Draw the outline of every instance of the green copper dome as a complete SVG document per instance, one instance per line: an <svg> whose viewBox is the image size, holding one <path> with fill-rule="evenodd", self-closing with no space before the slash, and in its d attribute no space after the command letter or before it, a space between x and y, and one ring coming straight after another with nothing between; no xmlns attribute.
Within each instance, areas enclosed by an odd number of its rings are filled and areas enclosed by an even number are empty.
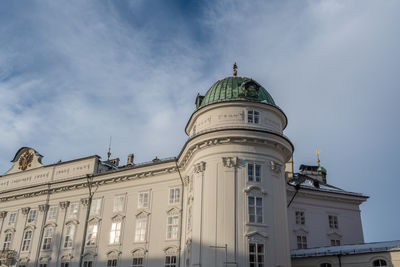
<svg viewBox="0 0 400 267"><path fill-rule="evenodd" d="M213 103L223 101L233 100L238 99L243 99L251 101L255 101L264 102L271 105L276 105L273 99L266 89L262 87L259 83L249 78L245 77L238 77L234 76L232 77L228 77L218 81L208 90L205 96L198 95L196 102L196 106L197 108Z"/></svg>

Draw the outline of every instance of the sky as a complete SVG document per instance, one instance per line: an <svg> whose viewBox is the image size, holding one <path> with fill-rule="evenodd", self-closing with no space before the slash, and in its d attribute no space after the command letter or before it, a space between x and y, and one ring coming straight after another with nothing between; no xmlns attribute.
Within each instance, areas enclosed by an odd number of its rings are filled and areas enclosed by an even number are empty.
<svg viewBox="0 0 400 267"><path fill-rule="evenodd" d="M399 87L400 81L400 1L372 1L368 0L342 1L263 1L215 0L211 1L145 0L122 1L118 0L20 1L2 0L0 6L0 173L5 173L11 166L10 161L20 147L30 146L44 156L43 163L48 164L96 154L105 158L112 135L112 157L119 157L124 164L128 154L135 153L135 163L178 155L187 138L184 128L195 107L196 93L205 94L214 82L232 74L232 64L237 61L239 75L253 78L265 87L288 117L289 123L285 133L295 146L294 159L296 172L300 164L316 164L315 149L320 149L321 164L328 170L328 183L350 191L362 193L371 197L361 206L365 241L400 240L399 222L400 180L397 173L400 123Z"/></svg>

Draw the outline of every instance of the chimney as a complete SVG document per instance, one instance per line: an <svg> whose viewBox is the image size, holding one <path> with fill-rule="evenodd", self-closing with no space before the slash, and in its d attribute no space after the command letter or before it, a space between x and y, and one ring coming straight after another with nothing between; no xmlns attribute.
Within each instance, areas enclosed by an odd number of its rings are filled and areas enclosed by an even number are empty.
<svg viewBox="0 0 400 267"><path fill-rule="evenodd" d="M134 165L134 154L129 154L127 160L127 165Z"/></svg>
<svg viewBox="0 0 400 267"><path fill-rule="evenodd" d="M110 162L116 166L118 166L120 161L120 159L118 158L114 158L116 159L110 159L109 162Z"/></svg>

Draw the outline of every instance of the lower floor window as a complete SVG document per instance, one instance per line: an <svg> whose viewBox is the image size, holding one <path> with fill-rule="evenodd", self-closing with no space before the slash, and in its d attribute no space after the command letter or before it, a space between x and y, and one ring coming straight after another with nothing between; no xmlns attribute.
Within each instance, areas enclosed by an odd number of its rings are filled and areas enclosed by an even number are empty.
<svg viewBox="0 0 400 267"><path fill-rule="evenodd" d="M111 259L113 260L108 260L107 263L107 267L116 267L117 265L117 259Z"/></svg>
<svg viewBox="0 0 400 267"><path fill-rule="evenodd" d="M297 248L300 249L306 249L307 247L307 237L305 236L297 236Z"/></svg>
<svg viewBox="0 0 400 267"><path fill-rule="evenodd" d="M39 264L39 267L47 267L47 264Z"/></svg>
<svg viewBox="0 0 400 267"><path fill-rule="evenodd" d="M329 263L324 263L320 264L320 267L331 267L333 266Z"/></svg>
<svg viewBox="0 0 400 267"><path fill-rule="evenodd" d="M69 267L69 262L62 262L61 265L61 267Z"/></svg>
<svg viewBox="0 0 400 267"><path fill-rule="evenodd" d="M262 244L253 243L249 243L249 261L250 267L263 267L264 265L264 245Z"/></svg>
<svg viewBox="0 0 400 267"><path fill-rule="evenodd" d="M331 240L331 246L340 246L341 244L340 245L340 240Z"/></svg>
<svg viewBox="0 0 400 267"><path fill-rule="evenodd" d="M373 266L387 266L387 264L385 260L379 259L377 261L376 259L373 263Z"/></svg>
<svg viewBox="0 0 400 267"><path fill-rule="evenodd" d="M84 261L83 266L86 267L93 267L93 262L91 261Z"/></svg>
<svg viewBox="0 0 400 267"><path fill-rule="evenodd" d="M175 267L177 266L176 262L177 264L177 257L175 256L166 256L165 261L165 267Z"/></svg>
<svg viewBox="0 0 400 267"><path fill-rule="evenodd" d="M137 257L133 258L132 265L132 267L142 267L143 265L143 258L139 257L135 258Z"/></svg>

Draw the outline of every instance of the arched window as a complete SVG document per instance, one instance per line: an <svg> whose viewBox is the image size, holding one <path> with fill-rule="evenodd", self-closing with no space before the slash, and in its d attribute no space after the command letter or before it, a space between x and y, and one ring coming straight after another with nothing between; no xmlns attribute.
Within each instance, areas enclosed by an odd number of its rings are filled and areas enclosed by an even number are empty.
<svg viewBox="0 0 400 267"><path fill-rule="evenodd" d="M378 260L373 261L373 266L387 266L387 265L386 261L382 259L378 259Z"/></svg>
<svg viewBox="0 0 400 267"><path fill-rule="evenodd" d="M49 250L51 248L51 244L54 231L54 228L52 227L47 227L46 229L45 227L43 238L43 244L42 249L45 250Z"/></svg>
<svg viewBox="0 0 400 267"><path fill-rule="evenodd" d="M74 224L70 224L68 225L67 225L65 233L64 246L64 248L71 248L73 244L73 240L75 231L75 226Z"/></svg>
<svg viewBox="0 0 400 267"><path fill-rule="evenodd" d="M9 250L11 247L12 234L11 232L7 232L5 236L3 246L3 250Z"/></svg>
<svg viewBox="0 0 400 267"><path fill-rule="evenodd" d="M30 250L30 246L33 233L33 231L31 230L26 230L23 237L22 250L23 251L28 251Z"/></svg>
<svg viewBox="0 0 400 267"><path fill-rule="evenodd" d="M333 266L329 263L324 263L320 264L320 267L331 267Z"/></svg>

